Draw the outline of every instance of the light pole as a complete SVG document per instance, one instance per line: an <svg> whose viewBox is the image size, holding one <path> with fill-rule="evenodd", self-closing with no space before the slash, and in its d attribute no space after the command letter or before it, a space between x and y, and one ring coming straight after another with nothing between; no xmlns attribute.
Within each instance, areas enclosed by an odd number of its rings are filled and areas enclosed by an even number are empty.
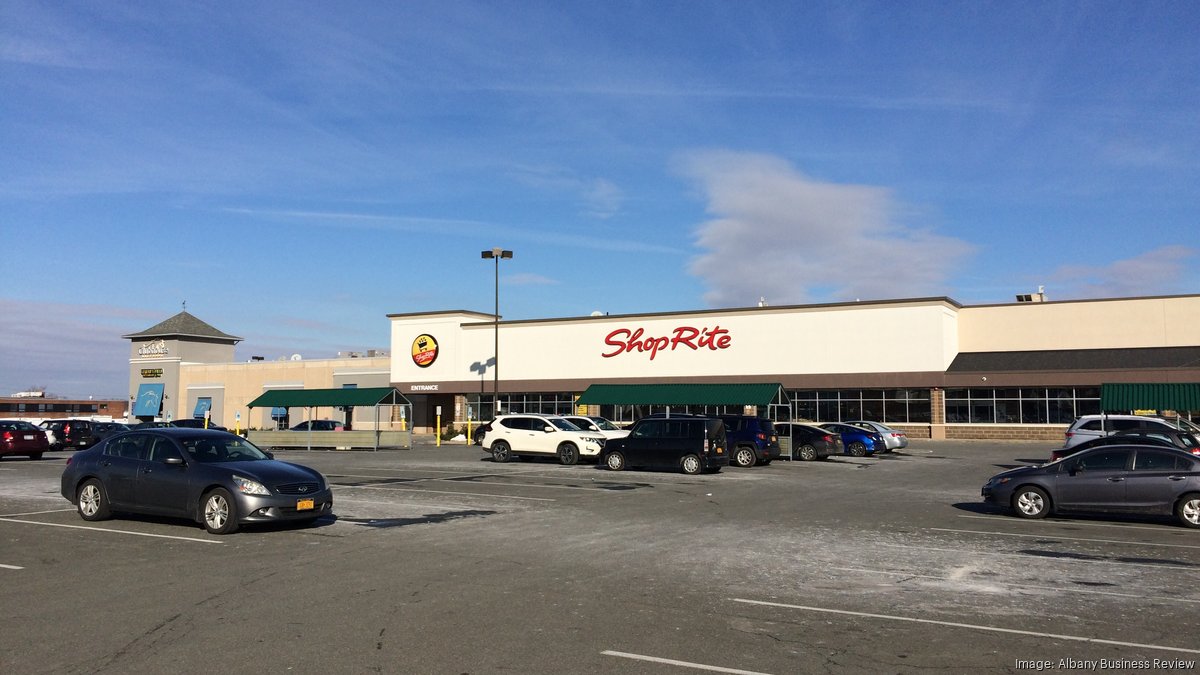
<svg viewBox="0 0 1200 675"><path fill-rule="evenodd" d="M498 272L500 259L512 259L513 251L500 248L481 251L481 259L495 259L495 300L494 323L494 363L493 367L494 379L493 402L493 419L499 412L498 383L498 333L499 313Z"/></svg>

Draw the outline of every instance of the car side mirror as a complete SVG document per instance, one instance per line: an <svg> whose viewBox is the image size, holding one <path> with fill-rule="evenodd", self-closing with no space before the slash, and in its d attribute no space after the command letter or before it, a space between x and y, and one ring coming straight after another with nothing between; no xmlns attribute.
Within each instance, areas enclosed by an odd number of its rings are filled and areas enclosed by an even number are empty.
<svg viewBox="0 0 1200 675"><path fill-rule="evenodd" d="M546 433L551 433L555 431L555 427L548 425L546 425L542 430Z"/></svg>
<svg viewBox="0 0 1200 675"><path fill-rule="evenodd" d="M273 460L275 458L273 453L271 452L265 452L266 457Z"/></svg>
<svg viewBox="0 0 1200 675"><path fill-rule="evenodd" d="M168 465L183 465L184 461L182 457L176 456L173 456L165 458L164 463Z"/></svg>

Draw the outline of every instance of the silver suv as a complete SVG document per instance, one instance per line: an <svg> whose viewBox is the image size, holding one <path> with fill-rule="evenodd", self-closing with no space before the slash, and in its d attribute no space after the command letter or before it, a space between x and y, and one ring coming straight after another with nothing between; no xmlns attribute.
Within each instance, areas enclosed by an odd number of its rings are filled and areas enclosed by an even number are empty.
<svg viewBox="0 0 1200 675"><path fill-rule="evenodd" d="M1177 431L1181 428L1167 419L1156 417L1133 415L1085 415L1075 420L1067 430L1065 436L1064 448L1069 448L1089 440L1111 435L1117 432L1132 429L1157 429L1173 431Z"/></svg>
<svg viewBox="0 0 1200 675"><path fill-rule="evenodd" d="M538 456L557 457L563 465L575 465L581 457L598 458L606 440L597 433L582 431L579 427L562 417L536 414L506 414L497 416L491 423L482 443L483 450L491 454L495 462L506 462L514 456Z"/></svg>

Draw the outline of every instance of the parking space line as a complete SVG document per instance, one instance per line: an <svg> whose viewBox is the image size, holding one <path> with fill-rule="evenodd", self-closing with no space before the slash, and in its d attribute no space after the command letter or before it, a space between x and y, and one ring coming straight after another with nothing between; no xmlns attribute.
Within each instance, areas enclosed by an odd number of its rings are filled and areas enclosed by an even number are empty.
<svg viewBox="0 0 1200 675"><path fill-rule="evenodd" d="M738 598L731 598L733 602L756 605L857 617L926 624L1043 638L1146 649L1150 649L1192 654L1200 654L1200 650L1194 649L1144 643L1139 643L1023 630L912 617L869 613L845 610L798 605Z"/></svg>
<svg viewBox="0 0 1200 675"><path fill-rule="evenodd" d="M1150 530L1162 532L1176 531L1167 526L1144 526L1113 523L1090 522L1075 520L1041 519L1020 519L1008 516L998 515L987 516L969 515L959 515L960 518L992 520L990 521L1013 523L1026 523L1039 526L1064 525L1087 527L1103 527L1125 529L1131 529Z"/></svg>
<svg viewBox="0 0 1200 675"><path fill-rule="evenodd" d="M511 483L488 481L483 481L474 484L493 486L503 486L548 489L562 489L592 491L611 491L603 488L563 485L550 485ZM473 478L502 477L496 474L470 474L447 477L420 478L406 479L408 483L448 481L455 481L466 478ZM339 474L334 477L366 477L380 479L390 478L385 476L356 476ZM375 486L345 486L338 483L333 483L339 487L377 487ZM557 476L554 480L567 480L569 479Z"/></svg>
<svg viewBox="0 0 1200 675"><path fill-rule="evenodd" d="M1050 538L1074 541L1101 543L1127 544L1134 545L1196 549L1200 549L1200 545L1193 545L1137 541L1117 540L1071 537L1048 534L1009 533L965 530L945 528L927 528L927 530L957 533L979 534L993 536L1025 537L1046 539Z"/></svg>
<svg viewBox="0 0 1200 675"><path fill-rule="evenodd" d="M1194 599L1180 598L1176 596L1166 597L1142 594L1122 593L1081 588L1036 586L1023 583L1019 584L1011 584L988 579L979 581L990 586L1014 587L1018 589L1029 589L1045 591L1054 591L1101 595L1165 602L1183 602L1200 604L1200 599ZM950 577L906 572L896 572L868 569L843 567L828 568L835 571L844 571L871 574L927 579L941 581L962 583L964 579L955 579Z"/></svg>
<svg viewBox="0 0 1200 675"><path fill-rule="evenodd" d="M751 671L714 666L658 657L634 654L610 650L603 650L601 655L613 656L636 660L670 665L713 672L727 673L737 675L769 675L756 671Z"/></svg>
<svg viewBox="0 0 1200 675"><path fill-rule="evenodd" d="M55 513L74 512L77 510L72 508L70 509L59 509L30 512L7 514L0 514L0 518L8 518Z"/></svg>
<svg viewBox="0 0 1200 675"><path fill-rule="evenodd" d="M424 492L438 494L443 494L507 499L554 502L558 500L551 498L544 498L515 496L499 494L477 493L411 488L390 484L388 485L377 485L355 486L336 485L340 490L351 489L369 489L386 490L394 492Z"/></svg>
<svg viewBox="0 0 1200 675"><path fill-rule="evenodd" d="M1128 562L1113 560L1097 560L1076 558L1060 559L1067 562L1105 564L1142 567L1160 570L1185 570L1191 572L1195 572L1195 567ZM982 555L1029 558L1027 554L984 551L969 551L963 549L934 548L923 546L911 546L898 544L880 543L885 547L954 553L962 553L969 552L974 555ZM1038 559L1051 560L1043 557Z"/></svg>
<svg viewBox="0 0 1200 675"><path fill-rule="evenodd" d="M0 564L0 568L11 570L23 570L24 567L17 566L4 564Z"/></svg>
<svg viewBox="0 0 1200 675"><path fill-rule="evenodd" d="M49 523L21 520L12 518L0 517L0 522L6 522L55 527L86 530L90 531L148 537L187 541L210 544L223 544L224 542L212 540L178 536L135 532L77 525Z"/></svg>

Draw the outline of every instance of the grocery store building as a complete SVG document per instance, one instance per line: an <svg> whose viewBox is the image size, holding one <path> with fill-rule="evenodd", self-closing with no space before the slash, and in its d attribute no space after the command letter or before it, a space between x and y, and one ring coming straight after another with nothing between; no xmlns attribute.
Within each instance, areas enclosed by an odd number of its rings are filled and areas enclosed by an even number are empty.
<svg viewBox="0 0 1200 675"><path fill-rule="evenodd" d="M605 400L583 396L592 385L778 383L778 395L770 403L756 402L753 411L780 419L827 421L873 418L906 430L912 437L1061 440L1064 428L1077 416L1102 411L1102 384L1200 383L1200 295L1190 295L1049 302L1036 294L1006 304L964 305L946 297L657 313L498 321L492 314L462 310L390 314L391 340L389 356L278 363L180 362L177 381L164 388L181 403L173 414L195 414L205 391L215 418L226 424L237 414L254 428L273 428L281 411L250 409L245 404L272 388L395 387L412 404L409 423L417 431L432 430L439 418L444 426L490 419L497 392L500 411L564 413L581 409L625 423L664 407L651 401L620 400L620 387L607 387ZM151 329L133 335L132 371L139 372L139 341L164 339ZM315 417L356 414L331 409L304 412ZM141 381L131 375L131 399ZM743 412L741 405L720 412Z"/></svg>

